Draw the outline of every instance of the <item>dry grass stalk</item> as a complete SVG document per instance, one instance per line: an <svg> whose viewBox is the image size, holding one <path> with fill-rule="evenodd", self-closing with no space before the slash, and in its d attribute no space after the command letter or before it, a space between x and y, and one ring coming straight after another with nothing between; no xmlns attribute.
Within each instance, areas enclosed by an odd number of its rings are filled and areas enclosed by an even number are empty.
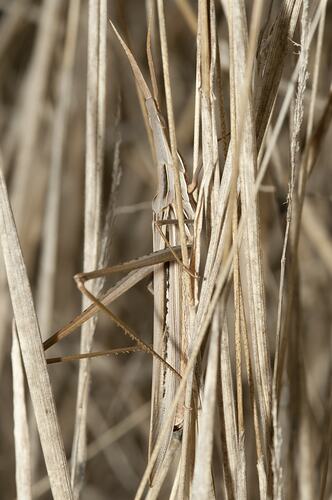
<svg viewBox="0 0 332 500"><path fill-rule="evenodd" d="M62 438L56 414L54 401L49 378L38 324L34 308L30 287L9 201L2 170L0 170L1 228L0 226L2 248L5 262L13 309L22 356L29 387L44 456L54 499L72 499L72 493L69 481L69 476Z"/></svg>
<svg viewBox="0 0 332 500"><path fill-rule="evenodd" d="M102 182L104 158L105 124L106 70L106 46L107 2L103 0L97 1L89 0L89 7L87 89L86 161L85 188L84 254L83 263L84 271L92 271L100 264L101 248L101 216L102 194ZM78 498L82 485L86 456L86 427L90 372L89 359L81 361L80 366L77 398L75 430L71 461L71 472L75 498ZM81 352L87 352L91 349L96 323L95 318L90 320L82 326L81 343ZM83 296L83 310L88 306L87 299ZM100 287L100 283L95 285L94 292L98 294Z"/></svg>
<svg viewBox="0 0 332 500"><path fill-rule="evenodd" d="M29 435L25 397L24 374L21 356L16 329L14 322L13 325L13 341L11 355L12 362L13 382L14 431L15 447L16 475L16 487L18 500L24 499L28 500L32 499L31 482L30 449Z"/></svg>

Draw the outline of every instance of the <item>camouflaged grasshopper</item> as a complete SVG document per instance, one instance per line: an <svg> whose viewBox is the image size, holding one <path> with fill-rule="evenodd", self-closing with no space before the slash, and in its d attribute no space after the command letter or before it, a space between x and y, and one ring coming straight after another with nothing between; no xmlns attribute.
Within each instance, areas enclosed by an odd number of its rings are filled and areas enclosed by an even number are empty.
<svg viewBox="0 0 332 500"><path fill-rule="evenodd" d="M164 125L156 103L134 57L114 26L112 26L129 61L139 88L144 98L152 135L158 175L158 191L152 203L153 215L153 253L127 263L75 276L78 287L92 302L91 306L78 316L68 325L59 331L44 343L45 350L58 341L68 335L100 310L106 312L119 327L135 342L136 346L116 350L82 354L60 358L49 358L48 363L141 350L149 353L153 356L152 401L149 450L151 454L160 431L164 424L166 414L173 400L187 358L186 347L189 339L183 337L182 298L180 282L180 273L184 271L192 276L196 277L181 261L181 248L179 244L178 217L175 199L175 186L173 161ZM128 290L153 271L154 317L153 348L143 342L129 326L108 309L107 305ZM190 229L195 213L186 182L183 162L179 156L178 161L183 213L188 248L192 247L192 235ZM126 271L130 273L99 299L85 288L86 281L120 271ZM162 463L174 432L182 428L183 412L180 404L161 450L151 480Z"/></svg>
<svg viewBox="0 0 332 500"><path fill-rule="evenodd" d="M134 57L114 26L112 26L124 50L132 69L139 88L144 98L148 117L152 133L158 176L158 191L152 203L153 213L153 251L160 251L169 245L176 246L180 244L177 224L178 218L175 189L175 175L172 155L161 116L156 103ZM159 354L180 374L186 361L188 339L184 337L182 306L182 298L179 273L184 271L177 261L155 267L153 280L154 294L154 325L153 348ZM152 395L152 403L149 450L151 454L160 431L163 427L166 414L174 398L179 380L172 371L167 369L166 365L158 363L158 358L154 357L153 362ZM183 218L186 222L186 236L188 240L187 244L192 244L192 236L189 226L193 221L195 214L192 202L189 197L184 168L180 155L178 155L178 163L183 212ZM181 428L183 419L183 410L180 405L174 419L159 455L151 480L162 462L170 443L173 431ZM162 227L166 227L166 234L162 232ZM187 268L186 271L195 277Z"/></svg>

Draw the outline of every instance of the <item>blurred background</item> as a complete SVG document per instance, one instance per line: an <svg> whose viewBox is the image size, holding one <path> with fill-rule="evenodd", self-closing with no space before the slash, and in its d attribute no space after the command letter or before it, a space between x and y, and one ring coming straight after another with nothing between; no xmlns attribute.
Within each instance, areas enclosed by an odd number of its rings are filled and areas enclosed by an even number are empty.
<svg viewBox="0 0 332 500"><path fill-rule="evenodd" d="M72 26L68 24L69 0L0 0L0 144L6 178L25 261L31 282L43 338L47 338L80 312L81 297L72 277L82 270L83 242L87 49L87 0L79 2L79 19L72 67L68 72L73 81L63 89L63 66L66 37ZM89 404L88 461L83 499L133 498L147 461L152 360L148 354L136 353L122 356L92 360L91 398ZM113 193L113 212L109 249L109 264L119 263L152 252L151 201L156 191L156 176L135 84L128 64L109 26L107 48L107 88L104 199L104 218L106 214L109 192ZM327 434L329 418L326 410L331 391L331 319L332 229L331 208L332 198L331 135L330 131L308 185L300 246L301 286L300 360L293 358L305 370L309 412L313 421L312 432L319 444L313 452L318 464L320 444ZM197 1L174 1L165 2L178 147L191 177L194 112L196 49L195 29ZM268 325L271 332L271 359L273 359L273 344L289 172L289 124L285 123L263 184L268 187L260 193ZM4 499L15 499L15 465L13 431L12 378L10 355L12 314L5 273L1 262L0 275L0 496ZM147 24L145 2L141 0L111 0L109 4L109 15L131 47L143 71L147 76L146 42ZM68 458L72 445L78 369L78 362L51 365L49 369ZM111 307L149 344L152 340L153 299L144 280ZM332 39L331 35L332 3L328 3L316 113L319 117L325 105L331 79ZM29 401L33 468L34 498L51 499L46 473ZM110 349L129 345L128 341L109 319L100 314L94 342L94 350ZM228 93L228 33L221 2L216 2L217 21L226 111L229 107ZM79 353L79 330L48 351L50 356ZM295 44L283 77L276 108L280 108L298 49ZM57 232L49 226L48 207L53 195L58 209ZM52 238L56 252L55 269L49 269L45 263L45 249ZM58 109L65 108L61 140L56 124ZM283 404L287 405L290 394L284 391ZM277 12L281 2L273 2L273 13ZM161 69L156 50L156 68ZM116 276L106 283L113 284Z"/></svg>

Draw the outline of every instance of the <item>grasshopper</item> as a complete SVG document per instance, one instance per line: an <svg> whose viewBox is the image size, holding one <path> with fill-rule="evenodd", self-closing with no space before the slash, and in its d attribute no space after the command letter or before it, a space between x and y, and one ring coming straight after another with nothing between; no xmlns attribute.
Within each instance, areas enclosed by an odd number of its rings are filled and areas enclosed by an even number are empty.
<svg viewBox="0 0 332 500"><path fill-rule="evenodd" d="M120 265L74 276L79 290L91 300L92 304L68 325L43 343L45 350L58 341L68 335L100 310L108 314L117 325L135 342L136 346L104 352L88 353L60 358L49 358L48 363L106 355L117 354L139 350L149 353L153 356L152 399L149 451L151 453L164 422L168 409L171 405L186 361L186 352L188 340L182 336L182 297L180 284L180 273L186 270L191 276L196 277L180 260L181 250L177 225L178 217L175 200L175 185L173 161L163 122L155 101L132 53L114 26L112 24L115 33L129 61L139 88L144 98L148 117L152 133L158 176L158 191L152 203L153 215L153 254ZM153 347L143 342L133 330L108 309L107 305L141 280L153 271L154 322ZM192 247L192 236L190 225L193 221L195 213L185 177L185 170L180 155L178 155L179 174L183 211L183 217L186 222L185 228L188 248ZM95 297L85 286L86 281L114 273L119 271L126 271L130 273L100 298ZM183 417L183 412L180 404L161 450L151 480L162 463L168 449L174 431L181 429Z"/></svg>
<svg viewBox="0 0 332 500"><path fill-rule="evenodd" d="M179 244L179 236L175 222L179 217L177 210L175 188L175 175L172 156L162 119L155 101L132 53L114 26L112 25L115 33L129 61L137 83L143 95L153 139L158 175L158 191L153 201L153 251L159 251L165 247L167 239L171 247ZM153 346L156 351L175 368L176 372L181 373L186 361L186 354L188 339L183 336L182 300L179 273L184 270L177 263L173 262L156 268L154 272L154 329ZM165 416L174 398L179 381L178 377L164 365L158 363L158 358L154 356L153 361L152 396L152 403L149 450L151 454L160 431L164 425ZM193 239L188 223L193 221L195 215L193 205L189 197L184 168L180 155L178 156L179 177L183 211L183 219L187 221L186 230L186 235L189 240ZM151 479L152 483L155 474L164 459L172 437L173 431L181 428L183 420L183 410L180 405L161 449ZM168 234L164 236L161 226L168 226Z"/></svg>

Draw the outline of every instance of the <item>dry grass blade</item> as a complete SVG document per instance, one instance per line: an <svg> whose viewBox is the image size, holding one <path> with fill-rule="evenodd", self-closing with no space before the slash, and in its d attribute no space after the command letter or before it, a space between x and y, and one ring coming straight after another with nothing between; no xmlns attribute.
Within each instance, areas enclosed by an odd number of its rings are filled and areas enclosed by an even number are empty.
<svg viewBox="0 0 332 500"><path fill-rule="evenodd" d="M209 499L215 498L212 479L212 457L214 430L216 398L217 398L217 380L219 372L219 361L220 337L221 333L219 324L220 316L219 308L217 308L212 324L212 333L210 338L209 355L209 363L207 368L203 398L203 405L198 424L201 428L196 450L194 476L192 488L192 499Z"/></svg>
<svg viewBox="0 0 332 500"><path fill-rule="evenodd" d="M287 44L290 37L292 39L302 2L302 0L287 0L283 2L277 17L273 25L264 56L264 68L262 71L263 76L256 117L257 131L257 144L260 145L264 136L267 124L269 121L272 108L275 101L276 95L280 81L282 72L284 66L288 48Z"/></svg>
<svg viewBox="0 0 332 500"><path fill-rule="evenodd" d="M246 490L241 474L246 465L243 462L243 456L240 455L241 438L237 439L237 435L236 416L233 392L232 370L230 360L229 332L225 320L223 320L222 336L221 341L220 366L222 398L223 408L223 413L220 418L224 420L224 429L227 452L227 458L229 463L230 473L230 490L235 498L245 498Z"/></svg>
<svg viewBox="0 0 332 500"><path fill-rule="evenodd" d="M161 488L170 469L173 466L178 462L180 448L181 446L180 433L173 435L171 442L162 465L154 479L153 484L150 486L149 491L146 497L146 500L157 500L159 497ZM179 469L179 463L178 466Z"/></svg>
<svg viewBox="0 0 332 500"><path fill-rule="evenodd" d="M1 210L0 225L1 240L14 313L22 356L33 405L47 469L54 498L63 500L72 498L72 494L63 443L56 414L54 401L49 378L37 320L34 308L29 284L11 209L9 203L6 187L0 164L0 190Z"/></svg>
<svg viewBox="0 0 332 500"><path fill-rule="evenodd" d="M30 452L29 434L25 398L24 375L21 356L16 329L14 321L13 323L13 334L11 358L12 360L13 384L13 389L14 427L15 450L16 470L16 487L18 500L32 500L31 481Z"/></svg>
<svg viewBox="0 0 332 500"><path fill-rule="evenodd" d="M249 90L248 95L248 102L243 101L242 93L246 92L245 65L251 62L246 60L247 34L245 11L242 2L235 2L230 10L230 22L235 26L231 32L231 92L234 105L232 116L235 122L243 116L243 122L233 124L232 144L233 160L236 169L238 161L240 187L241 211L245 219L245 232L240 251L240 267L241 281L243 285L245 313L248 323L248 329L252 347L255 376L255 381L257 385L258 403L260 409L264 439L265 455L269 464L268 451L269 447L268 442L271 431L270 426L271 374L268 353L265 308L265 296L262 271L260 224L258 206L256 200L255 185L257 170L257 159L256 132L253 118L253 98ZM243 28L235 30L239 23ZM255 38L255 33L250 34Z"/></svg>
<svg viewBox="0 0 332 500"><path fill-rule="evenodd" d="M107 2L103 0L97 1L89 0L88 59L87 92L86 159L85 190L84 252L83 271L91 271L98 267L101 253L101 216L102 182L104 155L105 126L106 70L106 56ZM78 498L84 476L83 472L86 454L86 425L89 385L88 381L90 376L89 362L86 358L80 362L77 402L77 410L75 426L75 432L72 451L71 472L75 498ZM90 351L96 323L95 319L92 319L82 327L81 352ZM94 285L94 293L99 293L101 282ZM86 297L83 297L83 310L88 306Z"/></svg>
<svg viewBox="0 0 332 500"><path fill-rule="evenodd" d="M280 394L280 388L282 367L284 360L286 344L285 339L281 334L283 326L282 321L286 267L286 263L288 243L292 219L293 203L293 199L296 186L295 184L298 178L296 168L298 160L299 140L299 135L303 117L303 105L304 93L307 79L308 49L308 33L302 33L302 40L303 44L299 63L298 90L295 106L291 148L291 171L288 196L287 222L286 226L281 264L281 274L279 290L278 317L276 337L277 341L277 348L274 372L274 381L276 385L276 397L279 398ZM287 305L288 313L286 312L283 336L289 325L289 316L293 303L292 291L289 291L289 300ZM306 16L303 22L303 30L308 29L308 21ZM305 5L304 12L307 16L308 5ZM288 285L292 290L291 277ZM294 271L294 264L292 260L291 266Z"/></svg>
<svg viewBox="0 0 332 500"><path fill-rule="evenodd" d="M243 382L242 353L245 349L244 342L241 337L246 335L245 323L243 320L243 304L241 284L240 280L239 257L238 252L235 251L233 264L234 294L235 322L235 326L234 339L235 343L236 375L237 413L238 448L239 465L237 475L237 485L236 490L240 498L246 498L246 483L247 469L245 457L245 429L243 392L244 394ZM233 218L233 239L237 240L238 221L237 208L235 208ZM235 423L232 418L229 422L235 426Z"/></svg>

